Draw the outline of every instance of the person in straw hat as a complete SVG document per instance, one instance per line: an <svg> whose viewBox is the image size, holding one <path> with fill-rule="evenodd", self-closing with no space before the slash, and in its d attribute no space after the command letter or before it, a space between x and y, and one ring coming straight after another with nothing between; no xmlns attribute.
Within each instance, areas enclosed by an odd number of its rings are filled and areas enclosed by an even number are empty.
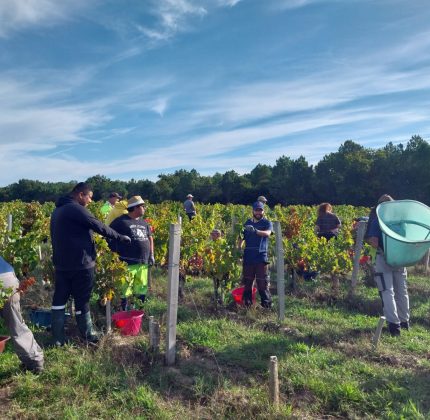
<svg viewBox="0 0 430 420"><path fill-rule="evenodd" d="M116 241L110 241L111 249L119 254L121 260L127 263L130 276L129 282L125 283L121 291L121 305L123 310L128 309L128 298L133 295L136 296L144 303L148 290L148 268L155 264L154 255L154 247L152 234L150 225L142 218L145 212L145 201L139 196L133 196L128 200L127 207L128 213L117 218L110 224L111 228L124 235L130 236L131 240L131 244L123 244Z"/></svg>

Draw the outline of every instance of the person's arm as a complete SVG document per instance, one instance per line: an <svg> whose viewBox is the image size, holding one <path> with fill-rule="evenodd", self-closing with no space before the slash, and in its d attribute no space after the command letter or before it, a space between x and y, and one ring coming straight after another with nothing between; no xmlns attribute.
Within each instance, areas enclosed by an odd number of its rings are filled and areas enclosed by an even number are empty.
<svg viewBox="0 0 430 420"><path fill-rule="evenodd" d="M270 237L271 234L273 230L273 226L271 222L270 221L266 219L266 222L264 227L260 230L256 229L256 232L257 236L264 237Z"/></svg>
<svg viewBox="0 0 430 420"><path fill-rule="evenodd" d="M257 230L256 228L255 232L258 236L265 237L270 237L272 231L270 230Z"/></svg>
<svg viewBox="0 0 430 420"><path fill-rule="evenodd" d="M152 236L149 237L150 243L150 252L153 256L154 254L154 241Z"/></svg>
<svg viewBox="0 0 430 420"><path fill-rule="evenodd" d="M256 229L254 226L245 224L244 230L250 233L254 233L258 236L265 237L270 237L271 233L273 229L272 224L270 221L266 221L268 222L263 227L263 229Z"/></svg>
<svg viewBox="0 0 430 420"><path fill-rule="evenodd" d="M79 218L81 223L90 229L106 238L115 239L121 242L131 242L131 240L128 236L120 234L116 231L100 221L89 212L86 208L82 207Z"/></svg>

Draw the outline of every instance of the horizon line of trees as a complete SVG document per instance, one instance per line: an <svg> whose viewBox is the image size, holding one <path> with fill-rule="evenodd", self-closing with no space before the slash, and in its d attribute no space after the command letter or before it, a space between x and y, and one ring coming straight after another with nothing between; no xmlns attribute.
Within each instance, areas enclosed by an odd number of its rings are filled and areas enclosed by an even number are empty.
<svg viewBox="0 0 430 420"><path fill-rule="evenodd" d="M193 193L196 202L247 204L254 202L259 195L265 195L271 207L276 204L288 205L295 204L311 205L326 202L334 204L348 204L356 206L373 206L381 194L388 193L396 199L412 199L426 203L430 203L430 144L418 135L413 135L406 145L389 142L386 146L376 149L366 148L350 140L345 141L337 151L326 155L314 166L309 164L303 155L296 159L281 155L274 166L259 164L247 174L240 175L233 170L208 176L202 176L194 168L190 171L180 169L171 174L160 174L155 182L146 179L125 181L112 180L103 175L96 175L84 180L92 186L95 200L106 199L110 192L115 191L126 197L139 195L153 203L157 203L168 200L183 201L187 193ZM0 189L0 202L19 200L27 202L34 201L44 202L57 200L60 196L68 193L78 181L62 182L44 182L33 180L23 179Z"/></svg>

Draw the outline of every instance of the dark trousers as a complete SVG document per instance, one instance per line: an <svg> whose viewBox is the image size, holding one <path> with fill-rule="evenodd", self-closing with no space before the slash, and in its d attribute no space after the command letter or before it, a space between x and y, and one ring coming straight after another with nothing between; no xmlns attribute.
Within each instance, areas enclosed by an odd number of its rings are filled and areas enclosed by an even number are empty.
<svg viewBox="0 0 430 420"><path fill-rule="evenodd" d="M72 296L74 300L76 313L80 313L84 314L89 311L89 302L94 282L94 268L89 269L68 271L63 271L55 270L55 289L53 299L52 309L57 310L64 309L69 297Z"/></svg>
<svg viewBox="0 0 430 420"><path fill-rule="evenodd" d="M336 234L335 234L331 232L326 232L324 233L318 233L317 235L319 238L322 237L326 238L327 242L328 241L333 238L337 238Z"/></svg>
<svg viewBox="0 0 430 420"><path fill-rule="evenodd" d="M257 284L257 288L260 295L261 301L261 305L264 307L270 307L272 302L270 293L269 289L270 285L268 265L264 263L256 263L252 264L243 264L243 277L244 289L243 300L245 305L248 306L252 303L252 291L254 280L255 280Z"/></svg>

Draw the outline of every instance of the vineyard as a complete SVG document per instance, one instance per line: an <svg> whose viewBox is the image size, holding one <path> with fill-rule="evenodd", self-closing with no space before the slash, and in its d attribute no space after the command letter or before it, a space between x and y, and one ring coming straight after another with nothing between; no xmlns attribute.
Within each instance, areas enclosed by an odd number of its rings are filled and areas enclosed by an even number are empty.
<svg viewBox="0 0 430 420"><path fill-rule="evenodd" d="M251 215L250 207L235 205L198 205L198 214L191 223L184 216L181 203L167 202L158 205L148 204L145 216L153 231L156 266L153 270L152 289L143 310L159 320L163 334L165 327L169 226L182 218L180 258L180 276L186 279L178 313L178 362L175 368L164 368L160 354L151 352L147 342L148 322L144 321L141 335L131 341L112 334L107 336L96 351L72 345L62 349L49 348L49 333L35 327L36 337L45 347L47 370L38 378L20 373L11 346L0 356L0 401L9 404L12 418L88 418L328 418L424 418L430 414L430 406L425 396L430 394L430 359L429 306L430 288L427 279L417 271L410 284L413 329L397 340L384 335L376 352L370 345L381 309L376 289L366 287L363 269L356 296L349 296L355 233L355 218L368 215L369 209L338 205L333 210L343 222L338 239L328 241L315 235L316 208L302 206L276 207L266 210L266 217L281 224L287 289L285 322L279 322L274 311L265 311L256 306L247 311L234 305L228 292L241 283L241 252L237 246L243 224ZM28 293L23 296L23 307L39 304L49 308L54 283L48 220L55 205L15 202L0 204L0 251L2 256L13 265L19 278L27 279ZM119 308L119 287L126 280L127 270L101 237L96 237L97 254L96 282L92 304L96 318L103 319L102 305L111 299L113 308ZM277 409L270 405L267 389L268 359L274 354L279 357L281 403ZM275 237L270 242L272 277L275 281ZM102 220L99 209L103 203L92 203L88 209ZM223 232L220 240L212 241L209 235L214 228ZM366 256L368 251L365 246L361 253Z"/></svg>
<svg viewBox="0 0 430 420"><path fill-rule="evenodd" d="M182 227L180 271L183 276L206 276L221 282L224 293L240 282L241 268L240 252L237 248L238 239L241 233L243 224L251 215L250 208L238 205L216 205L200 205L198 214L191 224L185 219ZM270 220L277 220L281 223L286 266L301 273L314 272L322 275L327 274L340 278L348 274L352 268L353 230L354 218L368 214L368 209L349 206L338 206L335 210L342 221L343 226L337 240L327 242L323 239L317 238L314 232L316 217L316 208L297 206L286 207L277 206L266 211L266 217ZM36 268L44 282L53 282L53 272L49 234L49 219L54 206L51 202L43 205L35 202L27 203L17 201L0 205L0 251L4 258L13 265L18 277L22 278L32 274ZM169 226L182 216L182 204L173 202L167 202L160 205L148 205L145 217L152 227L154 238L155 260L160 267L166 267L168 256ZM121 282L125 281L126 267L119 260L116 254L110 251L104 239L96 237L98 255L96 281L95 289L101 298L114 298ZM210 241L210 232L216 228L223 232L223 239L219 241ZM100 212L101 203L92 203L88 209L102 220ZM270 256L275 257L274 242L272 239Z"/></svg>

